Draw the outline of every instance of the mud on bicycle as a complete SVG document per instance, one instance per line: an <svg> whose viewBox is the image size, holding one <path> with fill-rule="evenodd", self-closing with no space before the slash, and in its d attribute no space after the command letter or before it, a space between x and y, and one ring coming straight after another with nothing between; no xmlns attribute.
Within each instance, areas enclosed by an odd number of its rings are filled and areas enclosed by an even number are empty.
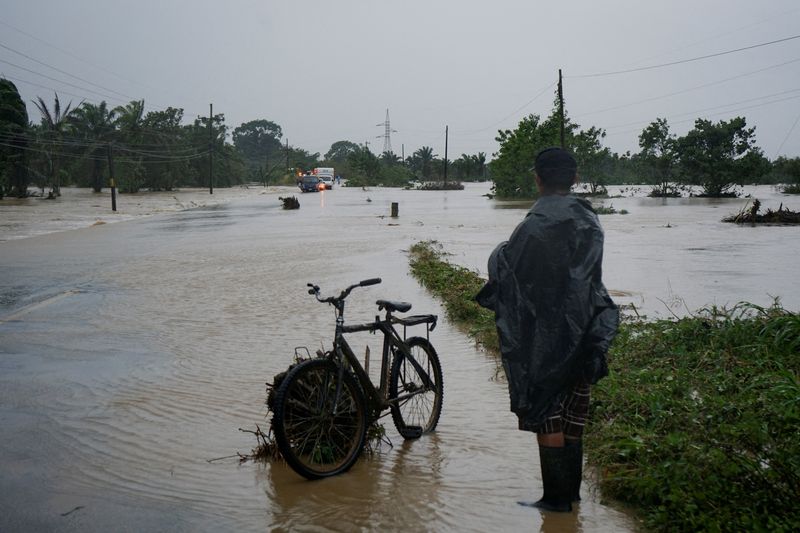
<svg viewBox="0 0 800 533"><path fill-rule="evenodd" d="M399 301L377 300L378 311L385 311L384 318L377 314L373 322L350 325L344 323L345 300L354 288L380 284L381 278L371 278L347 287L338 296L322 297L318 286L309 283L309 293L319 301L335 307L336 325L332 349L315 357L307 357L291 368L276 386L270 406L273 412L272 425L278 447L285 460L296 472L311 480L333 476L346 471L356 462L365 445L367 428L389 410L395 427L404 439L414 439L435 429L442 409L443 387L440 360L427 335L436 327L437 315L394 316L411 310L412 304ZM381 333L383 337L379 381L375 385L347 342L345 335L357 332ZM406 328L425 325L426 336L406 337ZM403 325L402 337L397 330L396 325Z"/></svg>

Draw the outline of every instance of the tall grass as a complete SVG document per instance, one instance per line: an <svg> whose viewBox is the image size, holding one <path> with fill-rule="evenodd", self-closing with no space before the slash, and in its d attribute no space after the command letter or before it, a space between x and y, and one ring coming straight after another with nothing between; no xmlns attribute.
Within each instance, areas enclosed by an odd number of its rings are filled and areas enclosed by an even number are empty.
<svg viewBox="0 0 800 533"><path fill-rule="evenodd" d="M629 504L640 513L648 529L662 531L799 531L800 523L800 316L775 305L766 308L744 303L729 309L710 307L684 319L624 322L608 356L611 375L594 387L590 420L585 438L589 464L594 468L601 491L607 496ZM438 244L424 241L411 248L411 272L444 303L448 315L491 351L498 353L492 314L472 301L483 282L476 273L449 263Z"/></svg>

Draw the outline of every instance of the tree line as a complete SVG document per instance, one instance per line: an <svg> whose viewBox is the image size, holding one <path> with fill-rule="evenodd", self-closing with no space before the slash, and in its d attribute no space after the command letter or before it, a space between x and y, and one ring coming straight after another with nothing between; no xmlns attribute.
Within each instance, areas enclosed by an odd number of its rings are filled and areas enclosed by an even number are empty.
<svg viewBox="0 0 800 533"><path fill-rule="evenodd" d="M778 183L787 184L786 192L796 192L800 186L800 159L780 157L773 161L768 160L755 142L755 127L748 128L744 116L716 122L697 118L691 131L680 137L670 132L668 121L659 117L645 127L638 137L640 152L620 155L601 145L606 131L594 126L582 129L564 113L564 146L575 154L583 186L589 194L604 194L608 184L652 184L651 196L661 197L682 196L686 191L701 196L720 197L737 195L737 187L745 184ZM556 104L550 115L544 119L534 114L523 117L515 130L500 130L496 139L501 146L489 166L496 194L502 197L535 197L536 191L532 176L532 163L539 150L561 144L561 114Z"/></svg>
<svg viewBox="0 0 800 533"><path fill-rule="evenodd" d="M54 197L60 195L61 186L91 187L98 192L109 185L110 167L120 192L172 190L177 187L231 186L246 183L293 184L299 175L318 166L331 166L352 185L405 187L413 183L493 180L495 193L502 197L535 197L531 166L538 150L560 144L561 117L557 105L546 119L532 113L521 120L515 130L498 130L499 148L489 163L483 151L446 161L429 146L420 147L404 159L392 152L374 154L367 145L344 140L334 142L324 156L284 143L281 125L266 119L252 120L230 130L223 113L199 118L185 125L184 109L174 108L145 112L143 99L112 108L106 102L63 105L56 93L51 104L39 97L33 102L42 119L36 124L30 122L24 101L11 81L0 78L0 195L27 196L32 185ZM640 152L618 155L602 145L606 132L595 126L583 129L564 114L565 146L576 154L583 185L590 194L602 194L608 184L651 184L654 196L680 196L689 187L698 187L702 195L721 196L736 194L736 186L746 183L785 183L788 191L800 190L800 158L779 158L770 162L755 144L755 128L748 128L742 117L716 123L698 118L693 129L681 138L671 133L666 119L656 118L639 136Z"/></svg>
<svg viewBox="0 0 800 533"><path fill-rule="evenodd" d="M299 174L318 166L334 166L339 174L360 185L406 186L410 181L441 179L444 164L431 147L422 147L404 161L392 152L374 155L367 146L345 141L336 141L325 156L283 143L282 126L265 119L251 120L231 130L226 124L224 114L198 118L186 125L183 109L171 107L161 110L145 112L143 99L111 108L104 100L98 104L85 102L73 107L71 102L64 105L56 93L51 104L38 96L33 103L42 118L38 124L30 122L26 106L13 82L0 78L0 195L25 197L33 186L53 197L59 196L62 186L92 187L97 193L109 185L111 167L119 192L171 190L180 186L198 187L213 186L223 187L254 182L269 184L293 184ZM486 155L481 153L473 156L465 155L451 163L451 177L456 180L486 179Z"/></svg>

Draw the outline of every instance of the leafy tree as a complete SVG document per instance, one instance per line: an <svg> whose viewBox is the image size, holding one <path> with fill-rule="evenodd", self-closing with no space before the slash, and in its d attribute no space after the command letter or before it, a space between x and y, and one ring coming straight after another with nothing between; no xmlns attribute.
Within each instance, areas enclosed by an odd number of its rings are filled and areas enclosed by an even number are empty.
<svg viewBox="0 0 800 533"><path fill-rule="evenodd" d="M333 143L329 151L325 155L325 160L335 164L341 164L346 162L349 155L359 150L359 146L355 143L346 140L342 140Z"/></svg>
<svg viewBox="0 0 800 533"><path fill-rule="evenodd" d="M496 139L501 146L490 164L495 193L501 197L522 197L531 198L536 197L537 193L532 170L536 154L543 149L560 144L560 124L556 111L543 122L538 115L532 114L522 119L515 130L500 130Z"/></svg>
<svg viewBox="0 0 800 533"><path fill-rule="evenodd" d="M246 122L234 129L232 137L234 146L241 155L246 164L251 178L258 175L266 179L268 173L279 165L283 166L285 159L280 140L282 136L282 128L274 122L263 119Z"/></svg>
<svg viewBox="0 0 800 533"><path fill-rule="evenodd" d="M413 173L407 168L399 164L401 159L391 152L384 152L380 158L376 156L365 146L360 146L348 156L348 163L350 170L348 181L348 186L370 186L405 187L414 177Z"/></svg>
<svg viewBox="0 0 800 533"><path fill-rule="evenodd" d="M106 159L106 144L110 141L115 130L114 125L116 110L109 110L104 100L99 104L94 104L87 102L82 103L71 115L70 119L73 131L81 137L86 147L84 155L90 162L92 187L95 192L101 192L103 187L103 169L107 166Z"/></svg>
<svg viewBox="0 0 800 533"><path fill-rule="evenodd" d="M28 139L27 135L28 121L27 109L15 85L9 80L0 78L0 200L5 193L11 196L22 197L27 196L28 183L27 158Z"/></svg>
<svg viewBox="0 0 800 533"><path fill-rule="evenodd" d="M653 185L653 189L650 195L656 197L680 196L677 186L674 182L677 158L677 143L675 135L670 134L666 118L658 118L643 130L639 137L639 145L641 149L639 159L647 181Z"/></svg>
<svg viewBox="0 0 800 533"><path fill-rule="evenodd" d="M579 174L583 182L589 186L589 193L594 195L607 193L606 186L613 163L610 150L601 146L601 140L606 135L604 130L592 126L588 129L580 131L575 135L571 136L570 143L578 164Z"/></svg>
<svg viewBox="0 0 800 533"><path fill-rule="evenodd" d="M800 158L787 158L780 155L772 164L772 172L777 183L789 184L788 188L792 193L800 188Z"/></svg>
<svg viewBox="0 0 800 533"><path fill-rule="evenodd" d="M731 189L736 185L741 185L746 179L756 175L760 176L764 171L765 160L760 149L755 144L755 128L747 128L744 117L737 117L728 121L720 121L716 123L703 119L696 119L694 128L677 141L681 169L685 180L689 183L702 186L704 196L716 197L736 195Z"/></svg>
<svg viewBox="0 0 800 533"><path fill-rule="evenodd" d="M300 173L311 170L319 165L319 161L320 153L311 153L305 149L294 147L290 147L289 152L289 159L290 165L295 168L295 172Z"/></svg>
<svg viewBox="0 0 800 533"><path fill-rule="evenodd" d="M379 159L371 152L367 146L359 146L357 150L351 153L348 158L352 173L348 178L348 182L352 184L357 184L364 181L364 184L377 185L380 174L381 165Z"/></svg>
<svg viewBox="0 0 800 533"><path fill-rule="evenodd" d="M61 145L64 135L70 128L71 102L62 110L60 101L56 92L52 111L40 96L34 102L41 115L40 132L42 137L41 142L46 159L46 166L51 188L51 196L60 196L62 155L63 151Z"/></svg>
<svg viewBox="0 0 800 533"><path fill-rule="evenodd" d="M165 110L148 112L142 120L143 139L150 144L161 146L163 151L169 157L163 157L149 163L144 167L143 186L153 191L174 189L179 183L179 177L187 176L190 172L188 158L207 150L207 141L198 147L188 146L185 133L182 126L183 110L178 108L169 107Z"/></svg>

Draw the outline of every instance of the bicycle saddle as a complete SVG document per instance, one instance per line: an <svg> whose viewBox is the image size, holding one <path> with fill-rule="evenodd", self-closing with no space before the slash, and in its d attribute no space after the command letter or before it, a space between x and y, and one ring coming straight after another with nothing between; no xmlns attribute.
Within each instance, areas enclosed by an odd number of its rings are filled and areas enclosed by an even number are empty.
<svg viewBox="0 0 800 533"><path fill-rule="evenodd" d="M412 308L412 304L407 302L384 300L377 300L376 303L378 306L379 310L385 309L390 312L407 312Z"/></svg>

